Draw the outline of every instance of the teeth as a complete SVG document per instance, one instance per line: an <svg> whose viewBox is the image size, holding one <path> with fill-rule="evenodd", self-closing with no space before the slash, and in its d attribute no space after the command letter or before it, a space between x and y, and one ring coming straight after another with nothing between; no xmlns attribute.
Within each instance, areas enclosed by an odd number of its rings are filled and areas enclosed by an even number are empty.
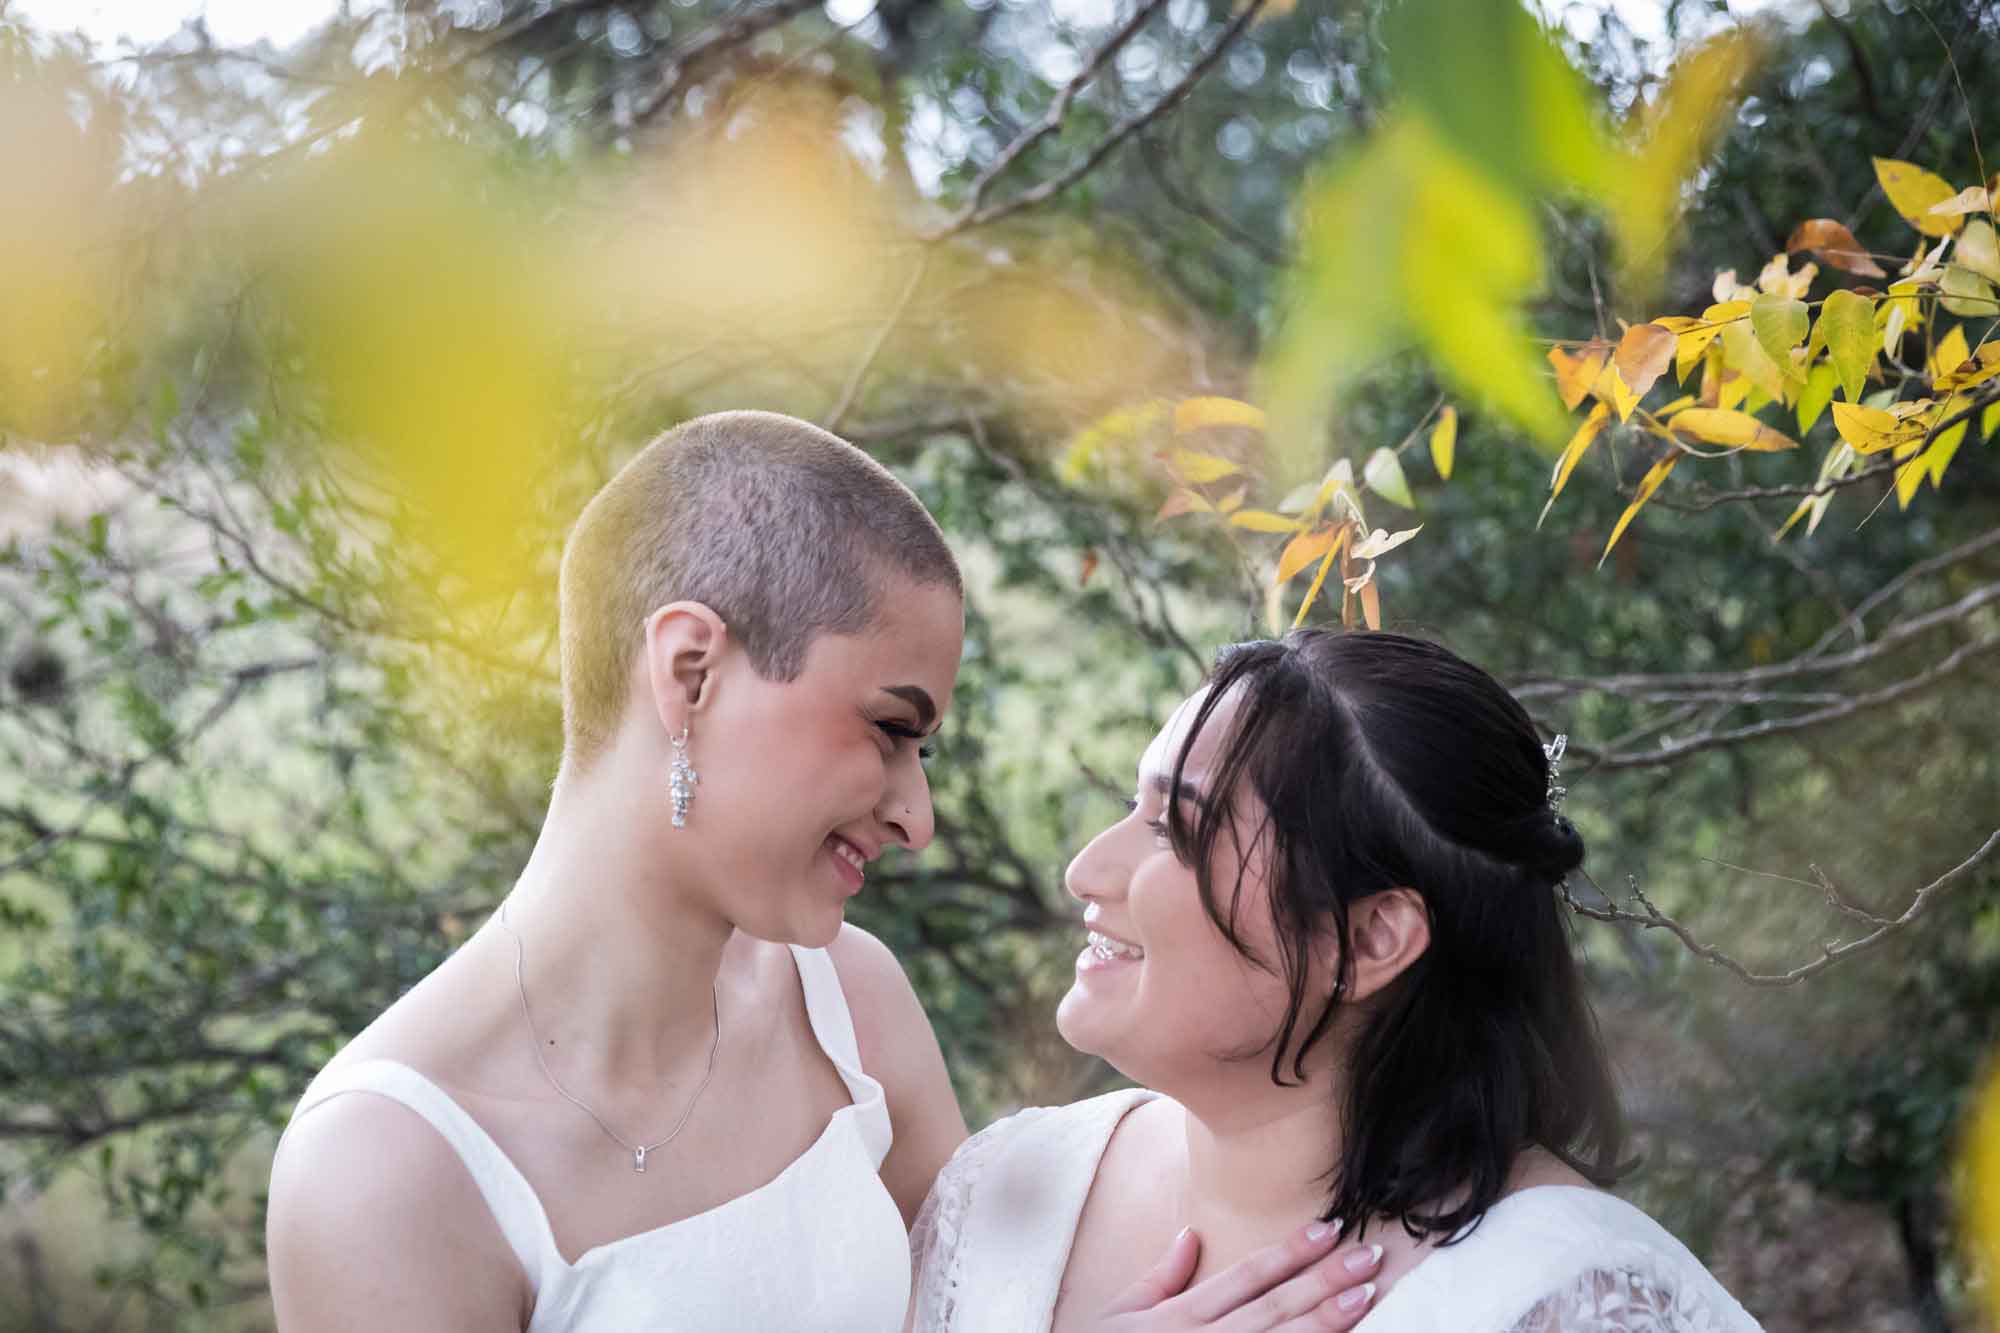
<svg viewBox="0 0 2000 1333"><path fill-rule="evenodd" d="M1088 944L1098 957L1105 960L1124 959L1144 959L1144 951L1138 948L1091 930L1087 935Z"/></svg>
<svg viewBox="0 0 2000 1333"><path fill-rule="evenodd" d="M834 853L865 873L865 860L860 852L844 842L836 840L833 844Z"/></svg>

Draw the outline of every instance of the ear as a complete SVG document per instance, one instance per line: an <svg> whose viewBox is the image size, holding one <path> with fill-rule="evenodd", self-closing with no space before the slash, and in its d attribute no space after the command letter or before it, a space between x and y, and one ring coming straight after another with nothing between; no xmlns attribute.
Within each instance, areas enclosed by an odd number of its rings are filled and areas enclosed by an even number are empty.
<svg viewBox="0 0 2000 1333"><path fill-rule="evenodd" d="M1348 955L1352 970L1348 1002L1363 1001L1390 984L1425 953L1431 941L1430 917L1421 895L1407 887L1397 887L1365 897L1351 904L1348 911Z"/></svg>
<svg viewBox="0 0 2000 1333"><path fill-rule="evenodd" d="M661 607L648 616L645 626L645 657L646 679L654 712L669 735L677 735L693 715L712 700L718 665L728 644L727 627L711 608L698 602L680 601Z"/></svg>

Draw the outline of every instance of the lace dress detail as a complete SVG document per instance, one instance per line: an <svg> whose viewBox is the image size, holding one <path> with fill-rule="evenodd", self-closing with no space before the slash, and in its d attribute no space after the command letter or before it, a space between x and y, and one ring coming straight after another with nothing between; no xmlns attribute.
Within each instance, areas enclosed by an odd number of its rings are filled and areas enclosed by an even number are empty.
<svg viewBox="0 0 2000 1333"><path fill-rule="evenodd" d="M1574 1277L1564 1288L1546 1295L1508 1329L1506 1333L1731 1333L1745 1327L1746 1316L1732 1299L1726 1312L1702 1294L1700 1287L1681 1283L1658 1273L1654 1264L1622 1268L1595 1267Z"/></svg>
<svg viewBox="0 0 2000 1333"><path fill-rule="evenodd" d="M939 1174L909 1234L916 1285L913 1297L915 1330L949 1329L955 1326L961 1293L964 1289L967 1254L961 1243L975 1188L982 1173L1005 1146L1008 1136L1023 1126L1049 1114L1048 1108L1030 1108L995 1122L967 1140Z"/></svg>

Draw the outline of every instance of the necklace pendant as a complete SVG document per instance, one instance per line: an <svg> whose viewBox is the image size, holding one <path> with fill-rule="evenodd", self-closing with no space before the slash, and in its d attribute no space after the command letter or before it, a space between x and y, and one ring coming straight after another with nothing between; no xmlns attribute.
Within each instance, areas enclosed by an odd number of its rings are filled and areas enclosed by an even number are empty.
<svg viewBox="0 0 2000 1333"><path fill-rule="evenodd" d="M634 1168L636 1173L644 1173L646 1169L646 1158L648 1149L642 1146L634 1150Z"/></svg>

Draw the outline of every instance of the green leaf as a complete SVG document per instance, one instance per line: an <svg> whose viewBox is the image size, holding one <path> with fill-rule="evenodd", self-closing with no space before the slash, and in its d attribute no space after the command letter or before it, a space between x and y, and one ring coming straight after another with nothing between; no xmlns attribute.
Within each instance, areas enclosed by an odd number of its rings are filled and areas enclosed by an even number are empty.
<svg viewBox="0 0 2000 1333"><path fill-rule="evenodd" d="M1977 318L1990 318L2000 314L2000 300L1996 300L1995 287L1972 270L1955 262L1945 268L1940 284L1941 303L1947 311L1958 315Z"/></svg>
<svg viewBox="0 0 2000 1333"><path fill-rule="evenodd" d="M1852 291L1841 289L1830 294L1823 305L1820 318L1831 360L1848 403L1858 402L1864 392L1867 373L1874 359L1874 302Z"/></svg>
<svg viewBox="0 0 2000 1333"><path fill-rule="evenodd" d="M1751 323L1757 341L1782 373L1791 374L1792 364L1791 351L1806 339L1810 326L1810 315L1804 302L1778 294L1764 294L1752 302Z"/></svg>
<svg viewBox="0 0 2000 1333"><path fill-rule="evenodd" d="M1518 0L1402 0L1384 20L1383 39L1396 91L1462 156L1473 163L1504 191L1520 199L1551 189L1577 188L1597 196L1607 191L1614 177L1612 155L1588 83Z"/></svg>
<svg viewBox="0 0 2000 1333"><path fill-rule="evenodd" d="M1396 452L1383 446L1371 454L1364 467L1363 477L1370 489L1404 508L1415 508L1415 503Z"/></svg>
<svg viewBox="0 0 2000 1333"><path fill-rule="evenodd" d="M1796 417L1800 434L1807 433L1824 412L1831 401L1838 379L1836 369L1830 361L1822 361L1812 366L1796 406Z"/></svg>

